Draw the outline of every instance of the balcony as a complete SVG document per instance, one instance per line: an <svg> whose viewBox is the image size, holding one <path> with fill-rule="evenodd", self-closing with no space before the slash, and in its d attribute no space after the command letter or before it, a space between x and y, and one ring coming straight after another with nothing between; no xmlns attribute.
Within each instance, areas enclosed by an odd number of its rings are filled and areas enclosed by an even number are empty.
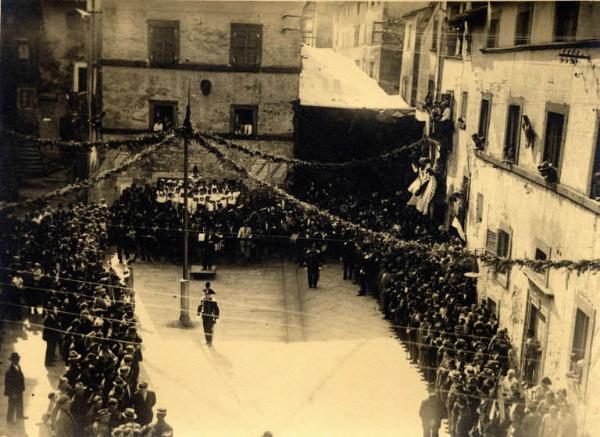
<svg viewBox="0 0 600 437"><path fill-rule="evenodd" d="M565 48L600 48L600 39L589 39L585 40L558 42L536 43L523 45L487 48L481 48L480 52L485 54L504 53L524 51L555 50Z"/></svg>

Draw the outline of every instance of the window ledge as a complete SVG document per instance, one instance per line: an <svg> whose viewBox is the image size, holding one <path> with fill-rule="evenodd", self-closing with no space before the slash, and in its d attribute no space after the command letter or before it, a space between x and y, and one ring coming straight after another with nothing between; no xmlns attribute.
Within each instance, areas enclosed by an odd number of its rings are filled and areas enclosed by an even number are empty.
<svg viewBox="0 0 600 437"><path fill-rule="evenodd" d="M462 61L463 60L463 56L461 55L453 55L448 54L444 55L445 60L446 59L449 59Z"/></svg>
<svg viewBox="0 0 600 437"><path fill-rule="evenodd" d="M489 48L481 48L480 51L486 54L502 53L524 51L551 50L565 48L596 48L600 47L600 39L586 39L588 40L583 40L563 42L554 42L531 44Z"/></svg>
<svg viewBox="0 0 600 437"><path fill-rule="evenodd" d="M600 202L587 197L568 187L559 183L554 183L548 182L542 177L517 165L508 163L481 151L475 150L475 155L482 160L502 169L520 176L565 198L594 213L600 216Z"/></svg>
<svg viewBox="0 0 600 437"><path fill-rule="evenodd" d="M542 280L538 277L536 273L532 271L527 269L523 269L522 272L527 277L528 281L534 285L541 294L547 297L554 298L554 292L547 287Z"/></svg>

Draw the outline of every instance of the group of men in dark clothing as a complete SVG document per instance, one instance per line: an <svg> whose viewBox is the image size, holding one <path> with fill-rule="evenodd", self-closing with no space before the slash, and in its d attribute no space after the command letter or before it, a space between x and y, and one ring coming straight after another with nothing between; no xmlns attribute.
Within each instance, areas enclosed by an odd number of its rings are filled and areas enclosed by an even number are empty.
<svg viewBox="0 0 600 437"><path fill-rule="evenodd" d="M19 219L12 216L2 216L0 235L2 242L2 320L6 319L11 325L20 326L24 317L36 318L34 309L43 308L43 339L46 343L45 366L54 366L58 358L66 366L56 391L49 395L50 403L43 421L55 436L99 436L122 435L124 428L137 429L137 435L154 436L167 436L172 434L164 420L165 410L160 421L153 423L153 410L157 398L144 381L138 381L142 352L134 315L134 293L111 267L106 257L110 243L107 228L110 212L105 204L73 203L65 207L60 204L57 208L41 207ZM17 400L17 407L9 410L10 422L15 409L18 417L24 417Z"/></svg>

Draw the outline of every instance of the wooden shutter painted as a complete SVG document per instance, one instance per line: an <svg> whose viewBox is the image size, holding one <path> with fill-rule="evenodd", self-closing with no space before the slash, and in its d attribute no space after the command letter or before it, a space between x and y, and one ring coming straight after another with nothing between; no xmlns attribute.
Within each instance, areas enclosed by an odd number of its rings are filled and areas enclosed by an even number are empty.
<svg viewBox="0 0 600 437"><path fill-rule="evenodd" d="M496 255L497 251L497 245L498 237L497 233L489 229L487 231L485 252L490 255Z"/></svg>

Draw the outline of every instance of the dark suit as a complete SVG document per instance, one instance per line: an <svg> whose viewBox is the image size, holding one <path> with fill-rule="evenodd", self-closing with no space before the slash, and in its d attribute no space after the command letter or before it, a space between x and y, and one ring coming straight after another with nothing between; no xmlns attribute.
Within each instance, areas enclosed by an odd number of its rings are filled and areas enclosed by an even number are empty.
<svg viewBox="0 0 600 437"><path fill-rule="evenodd" d="M197 311L198 315L202 315L203 325L206 341L208 345L212 345L213 329L214 325L220 314L219 308L217 302L213 300L209 300L203 297Z"/></svg>
<svg viewBox="0 0 600 437"><path fill-rule="evenodd" d="M306 261L308 281L309 288L317 288L317 284L319 279L320 261L320 252L315 249L311 249L306 252Z"/></svg>
<svg viewBox="0 0 600 437"><path fill-rule="evenodd" d="M47 314L44 324L43 335L43 339L47 344L45 359L45 365L53 364L55 360L55 355L56 347L60 340L60 325L55 314Z"/></svg>
<svg viewBox="0 0 600 437"><path fill-rule="evenodd" d="M15 412L17 418L23 418L23 393L25 389L24 378L23 374L19 366L11 365L5 373L5 386L4 395L9 397L8 401L7 422L11 422L14 421Z"/></svg>
<svg viewBox="0 0 600 437"><path fill-rule="evenodd" d="M143 397L141 391L136 391L133 396L133 406L137 417L136 421L141 425L146 425L152 422L153 416L153 412L152 408L156 403L156 396L154 391L148 390L145 399Z"/></svg>

